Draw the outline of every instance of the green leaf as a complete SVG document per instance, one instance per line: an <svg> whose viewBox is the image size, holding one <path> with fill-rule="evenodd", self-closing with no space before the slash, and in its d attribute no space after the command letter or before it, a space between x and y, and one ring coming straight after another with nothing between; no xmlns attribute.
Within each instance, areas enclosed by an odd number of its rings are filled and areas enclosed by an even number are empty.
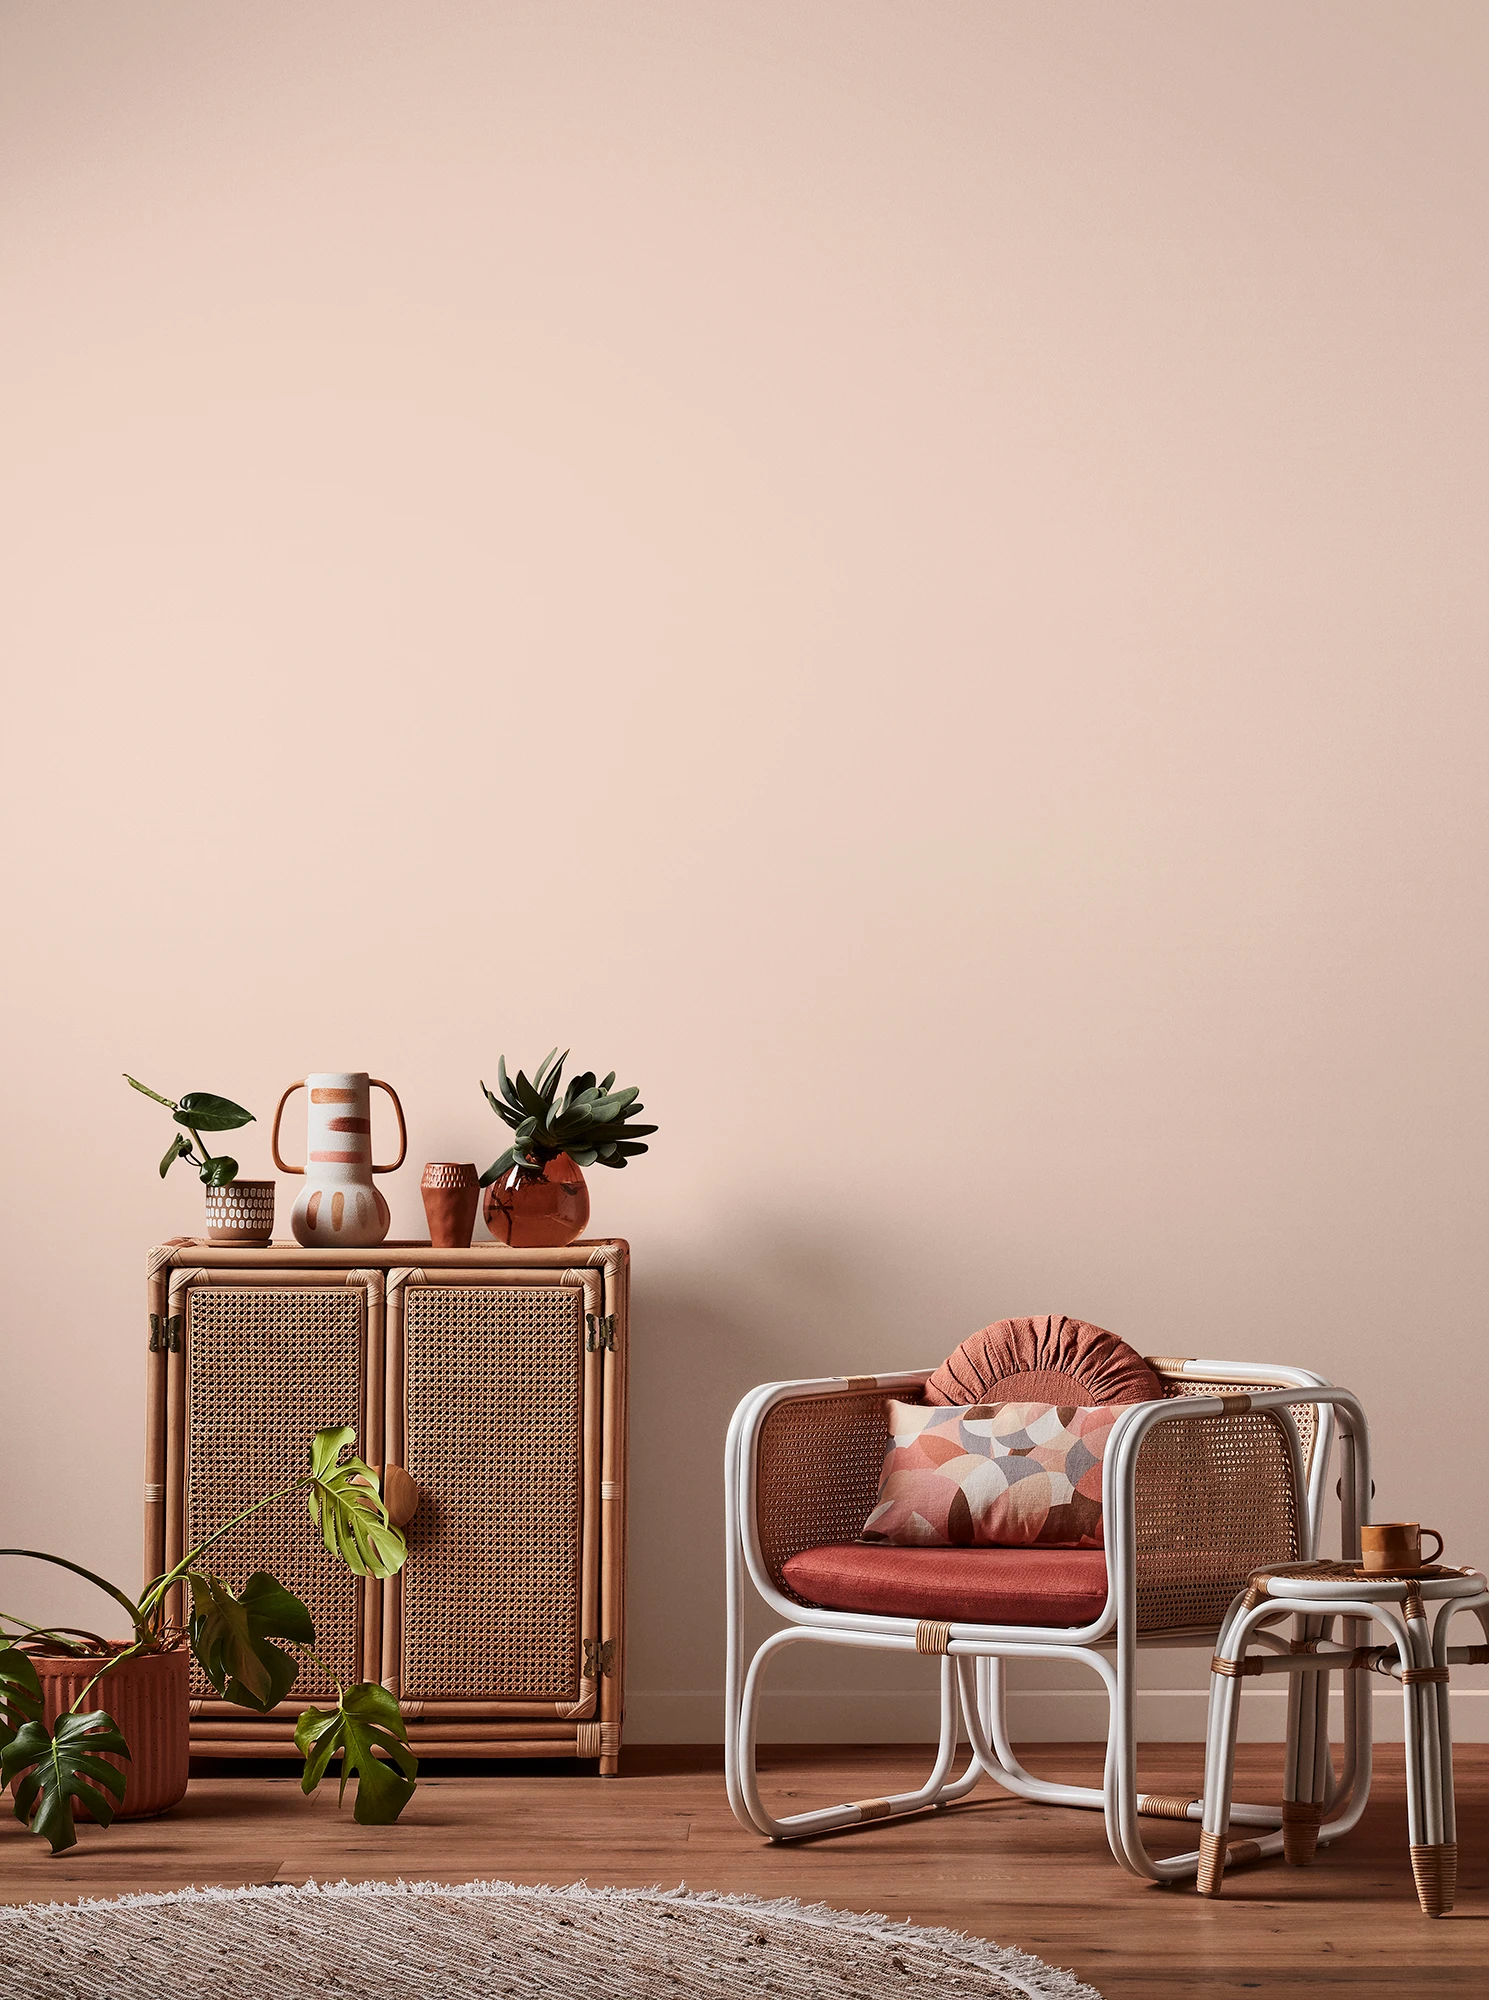
<svg viewBox="0 0 1489 2000"><path fill-rule="evenodd" d="M556 1047L551 1049L538 1068L533 1081L533 1087L551 1102L564 1064L570 1051L565 1051L549 1074L549 1065L557 1054Z"/></svg>
<svg viewBox="0 0 1489 2000"><path fill-rule="evenodd" d="M616 1072L612 1071L601 1081L598 1087L602 1093L608 1092L613 1084L615 1079Z"/></svg>
<svg viewBox="0 0 1489 2000"><path fill-rule="evenodd" d="M480 1176L479 1185L484 1188L509 1173L517 1158L515 1149L509 1148Z"/></svg>
<svg viewBox="0 0 1489 2000"><path fill-rule="evenodd" d="M594 1163L598 1156L598 1149L569 1147L568 1156L576 1166L581 1169Z"/></svg>
<svg viewBox="0 0 1489 2000"><path fill-rule="evenodd" d="M11 1742L24 1723L42 1719L44 1703L38 1675L31 1659L15 1646L0 1646L0 1752Z"/></svg>
<svg viewBox="0 0 1489 2000"><path fill-rule="evenodd" d="M236 1177L238 1170L238 1161L227 1156L210 1157L200 1170L199 1177L205 1186L219 1187L231 1184Z"/></svg>
<svg viewBox="0 0 1489 2000"><path fill-rule="evenodd" d="M355 1443L355 1432L350 1426L319 1431L312 1442L308 1507L312 1521L319 1527L326 1548L358 1576L386 1577L396 1573L406 1559L407 1547L403 1535L391 1525L380 1495L378 1477L360 1457L339 1458L342 1451Z"/></svg>
<svg viewBox="0 0 1489 2000"><path fill-rule="evenodd" d="M334 1710L307 1709L300 1717L295 1734L296 1745L307 1761L301 1787L308 1796L317 1788L333 1755L341 1753L340 1796L343 1801L348 1778L357 1777L354 1817L358 1824L390 1824L396 1821L416 1789L417 1761L408 1746L406 1727L396 1699L383 1687L363 1682L342 1693Z"/></svg>
<svg viewBox="0 0 1489 2000"><path fill-rule="evenodd" d="M176 1101L164 1097L150 1089L127 1073L123 1073L127 1082L137 1091L175 1111L177 1107Z"/></svg>
<svg viewBox="0 0 1489 2000"><path fill-rule="evenodd" d="M504 1057L499 1056L498 1065L498 1084L503 1095L514 1109L521 1110L521 1101L511 1083L504 1065Z"/></svg>
<svg viewBox="0 0 1489 2000"><path fill-rule="evenodd" d="M506 1104L493 1093L482 1081L481 1088L494 1112L509 1126L515 1125L519 1121L522 1114L519 1108Z"/></svg>
<svg viewBox="0 0 1489 2000"><path fill-rule="evenodd" d="M28 1720L0 1753L0 1782L12 1784L16 1818L49 1841L53 1855L75 1845L74 1803L85 1805L100 1825L107 1827L124 1797L126 1781L122 1773L103 1760L103 1752L130 1760L129 1748L111 1717L101 1710L60 1716L54 1733L40 1720Z"/></svg>
<svg viewBox="0 0 1489 2000"><path fill-rule="evenodd" d="M184 1096L175 1112L176 1122L205 1131L221 1131L238 1128L256 1120L253 1114L230 1100L206 1092L190 1092Z"/></svg>
<svg viewBox="0 0 1489 2000"><path fill-rule="evenodd" d="M177 1158L190 1154L191 1141L185 1134L178 1134L172 1141L161 1161L159 1170L161 1178L165 1178L171 1166Z"/></svg>
<svg viewBox="0 0 1489 2000"><path fill-rule="evenodd" d="M267 1573L259 1570L250 1577L238 1597L224 1580L188 1571L194 1609L190 1622L190 1645L204 1673L221 1696L242 1706L266 1713L286 1697L298 1676L299 1662L270 1640L281 1637L299 1645L313 1646L316 1638L308 1607Z"/></svg>

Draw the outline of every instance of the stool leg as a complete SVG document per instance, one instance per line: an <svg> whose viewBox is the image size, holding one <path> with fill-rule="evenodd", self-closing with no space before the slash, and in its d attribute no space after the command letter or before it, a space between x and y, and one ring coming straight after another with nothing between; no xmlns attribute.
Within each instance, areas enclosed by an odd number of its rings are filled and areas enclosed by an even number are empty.
<svg viewBox="0 0 1489 2000"><path fill-rule="evenodd" d="M1443 1822L1436 1684L1406 1681L1403 1690L1410 1857L1422 1913L1435 1918L1451 1908L1456 1886L1456 1847L1446 1839ZM1406 1601L1406 1645L1397 1645L1403 1669L1424 1669L1433 1661L1421 1598L1409 1594Z"/></svg>
<svg viewBox="0 0 1489 2000"><path fill-rule="evenodd" d="M1212 1715L1208 1741L1204 1786L1204 1806L1196 1883L1199 1893L1208 1896L1218 1895L1225 1866L1233 1782L1234 1759L1239 1717L1240 1682L1235 1678L1216 1675L1211 1684Z"/></svg>
<svg viewBox="0 0 1489 2000"><path fill-rule="evenodd" d="M1325 1672L1296 1672L1289 1676L1288 1732L1282 1815L1284 1860L1293 1865L1305 1865L1313 1861L1327 1796L1328 1733L1327 1728L1329 1677ZM1313 1651L1332 1622L1319 1616L1298 1617L1293 1648L1300 1653Z"/></svg>

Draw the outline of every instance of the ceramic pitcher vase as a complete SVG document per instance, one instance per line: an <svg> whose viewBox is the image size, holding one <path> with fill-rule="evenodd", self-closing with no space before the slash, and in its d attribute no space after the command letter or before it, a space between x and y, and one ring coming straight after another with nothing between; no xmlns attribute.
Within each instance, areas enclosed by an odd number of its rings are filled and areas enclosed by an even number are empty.
<svg viewBox="0 0 1489 2000"><path fill-rule="evenodd" d="M270 1148L276 1168L284 1174L304 1175L306 1181L292 1211L291 1225L296 1241L307 1247L366 1248L382 1243L390 1225L390 1210L371 1177L401 1167L408 1146L400 1099L391 1086L364 1073L313 1073L286 1088L275 1111ZM391 1098L399 1129L400 1151L396 1161L381 1166L372 1163L370 1089L380 1088ZM308 1093L306 1165L293 1167L281 1157L278 1142L283 1111L290 1096L303 1087Z"/></svg>

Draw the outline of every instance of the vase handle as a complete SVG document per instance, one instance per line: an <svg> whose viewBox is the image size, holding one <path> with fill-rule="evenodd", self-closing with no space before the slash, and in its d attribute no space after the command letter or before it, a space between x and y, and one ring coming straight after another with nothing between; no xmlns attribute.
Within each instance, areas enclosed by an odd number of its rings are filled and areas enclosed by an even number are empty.
<svg viewBox="0 0 1489 2000"><path fill-rule="evenodd" d="M276 1168L283 1173L293 1175L304 1175L305 1166L294 1166L284 1161L279 1152L278 1143L282 1113L289 1098L297 1090L304 1088L305 1079L301 1079L286 1087L275 1110L271 1134L271 1154Z"/></svg>
<svg viewBox="0 0 1489 2000"><path fill-rule="evenodd" d="M395 1171L404 1163L407 1151L407 1134L400 1101L396 1092L389 1084L377 1079L369 1079L369 1087L383 1090L391 1099L397 1120L400 1137L400 1153L394 1162L384 1165L372 1164L371 1171L375 1174Z"/></svg>

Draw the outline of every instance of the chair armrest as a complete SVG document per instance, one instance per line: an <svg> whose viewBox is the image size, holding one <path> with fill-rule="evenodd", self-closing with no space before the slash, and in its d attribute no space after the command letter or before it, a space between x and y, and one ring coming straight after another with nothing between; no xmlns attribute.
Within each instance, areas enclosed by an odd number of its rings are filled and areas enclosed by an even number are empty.
<svg viewBox="0 0 1489 2000"><path fill-rule="evenodd" d="M926 1369L874 1376L841 1377L763 1385L741 1401L731 1426L730 1447L735 1484L731 1506L731 1533L737 1532L756 1581L794 1598L781 1573L791 1557L804 1549L856 1538L874 1504L888 1440L885 1400L891 1395L917 1397L932 1370Z"/></svg>
<svg viewBox="0 0 1489 2000"><path fill-rule="evenodd" d="M1309 1492L1298 1434L1288 1406L1305 1402L1336 1411L1345 1445L1345 1545L1357 1549L1360 1495L1368 1490L1368 1432L1360 1406L1347 1391L1321 1386L1196 1396L1138 1405L1118 1419L1108 1446L1104 1496L1110 1582L1119 1617L1125 1607L1138 1633L1216 1629L1251 1571L1271 1563L1302 1560L1312 1552Z"/></svg>

